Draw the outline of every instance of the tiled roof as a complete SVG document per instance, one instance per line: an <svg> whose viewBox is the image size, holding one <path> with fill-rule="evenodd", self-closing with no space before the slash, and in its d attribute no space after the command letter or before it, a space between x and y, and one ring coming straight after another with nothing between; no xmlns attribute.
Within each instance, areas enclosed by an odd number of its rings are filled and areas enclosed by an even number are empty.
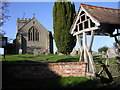
<svg viewBox="0 0 120 90"><path fill-rule="evenodd" d="M120 24L120 9L107 8L103 7L89 5L85 4L81 4L81 8L82 7L93 17L101 23L115 24Z"/></svg>

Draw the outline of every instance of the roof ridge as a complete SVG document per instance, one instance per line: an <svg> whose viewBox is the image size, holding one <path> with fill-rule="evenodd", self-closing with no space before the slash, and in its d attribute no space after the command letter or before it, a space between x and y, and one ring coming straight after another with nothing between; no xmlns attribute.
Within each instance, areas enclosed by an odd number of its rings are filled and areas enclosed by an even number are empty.
<svg viewBox="0 0 120 90"><path fill-rule="evenodd" d="M34 17L31 19L19 29L19 30L23 28L25 26L31 21L36 17Z"/></svg>
<svg viewBox="0 0 120 90"><path fill-rule="evenodd" d="M81 3L81 6L86 6L96 8L98 8L110 10L120 10L120 9L109 8L105 7L97 6L85 4Z"/></svg>

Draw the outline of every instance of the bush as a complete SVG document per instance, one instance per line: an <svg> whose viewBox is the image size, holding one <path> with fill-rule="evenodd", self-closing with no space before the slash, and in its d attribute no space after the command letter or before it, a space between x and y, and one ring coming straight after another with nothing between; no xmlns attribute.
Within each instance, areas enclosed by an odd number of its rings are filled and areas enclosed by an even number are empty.
<svg viewBox="0 0 120 90"><path fill-rule="evenodd" d="M108 48L107 46L104 46L100 48L99 47L98 52L101 52L102 54L102 51L107 52Z"/></svg>

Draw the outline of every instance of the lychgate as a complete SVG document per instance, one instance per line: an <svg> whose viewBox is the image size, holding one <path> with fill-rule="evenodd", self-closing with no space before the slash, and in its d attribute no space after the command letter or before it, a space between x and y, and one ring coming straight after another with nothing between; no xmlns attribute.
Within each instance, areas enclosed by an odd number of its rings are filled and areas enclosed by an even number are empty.
<svg viewBox="0 0 120 90"><path fill-rule="evenodd" d="M94 76L96 72L95 69L93 58L91 50L94 38L94 35L109 35L110 37L114 37L117 44L120 49L120 46L118 42L117 36L119 36L120 34L120 17L119 13L120 9L116 9L101 7L84 4L81 4L79 10L75 19L72 26L71 25L70 33L74 35L72 36L76 36L77 41L79 45L81 55L80 56L80 61L83 61L87 63L87 73L88 71L89 75L93 75ZM88 46L87 41L86 35L91 35L90 43ZM113 34L113 33L116 29L116 34Z"/></svg>

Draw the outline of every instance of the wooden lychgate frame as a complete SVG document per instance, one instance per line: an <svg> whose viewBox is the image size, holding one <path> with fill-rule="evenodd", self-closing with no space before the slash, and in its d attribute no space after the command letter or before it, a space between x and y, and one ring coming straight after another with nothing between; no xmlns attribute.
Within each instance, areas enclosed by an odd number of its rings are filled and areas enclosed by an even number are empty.
<svg viewBox="0 0 120 90"><path fill-rule="evenodd" d="M118 42L117 38L116 38L120 33L118 31L120 28L119 20L117 15L118 13L118 9L113 9L101 7L93 6L91 5L81 4L80 8L71 28L70 33L74 35L72 36L76 36L77 41L79 45L80 53L80 57L79 61L83 61L87 63L87 73L88 71L89 75L93 75L94 76L96 72L93 59L92 52L92 48L94 37L94 35L108 35L112 37L115 37L115 41ZM98 14L103 12L104 12L103 15L111 14L115 13L116 17L111 15L111 19L117 18L118 19L114 19L117 21L108 20L108 18L104 18L103 20L103 16L99 15L94 16L96 15L94 13ZM87 35L91 35L90 43L88 46L87 39L86 35ZM115 34L112 33L116 30L117 30L117 33ZM107 20L104 20L105 19Z"/></svg>

